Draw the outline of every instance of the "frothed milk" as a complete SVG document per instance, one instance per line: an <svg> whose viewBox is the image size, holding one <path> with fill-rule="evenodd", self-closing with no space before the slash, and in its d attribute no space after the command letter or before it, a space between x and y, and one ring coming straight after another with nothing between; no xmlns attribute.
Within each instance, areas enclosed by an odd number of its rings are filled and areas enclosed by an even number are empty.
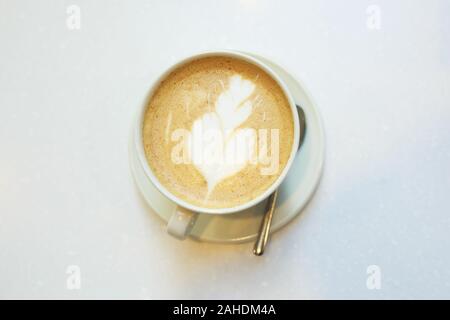
<svg viewBox="0 0 450 320"><path fill-rule="evenodd" d="M144 118L143 127L143 140L147 161L161 184L172 193L191 204L207 208L224 208L233 207L247 202L258 196L275 182L288 161L292 147L294 134L292 114L289 104L281 88L265 71L250 63L234 58L218 56L194 60L180 67L167 76L160 84L150 99Z"/></svg>

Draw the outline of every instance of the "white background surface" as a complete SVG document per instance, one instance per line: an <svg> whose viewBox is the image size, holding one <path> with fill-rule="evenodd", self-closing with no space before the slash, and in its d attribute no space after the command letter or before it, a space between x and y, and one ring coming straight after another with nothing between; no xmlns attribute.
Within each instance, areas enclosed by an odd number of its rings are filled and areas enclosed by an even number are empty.
<svg viewBox="0 0 450 320"><path fill-rule="evenodd" d="M335 298L450 298L450 1L255 1L26 1L0 0L0 298ZM265 256L258 258L251 254L252 245L215 245L190 241L180 242L166 235L163 222L144 205L132 181L128 161L128 140L132 117L157 74L181 57L196 51L216 48L227 48L259 53L281 64L304 81L316 101L323 116L327 140L325 170L319 189L309 206L291 225L274 235ZM66 270L71 264L81 267L81 290L68 290ZM81 30L67 29L67 7L73 3L81 8ZM381 290L369 290L366 286L368 265L381 267ZM381 29L368 29L366 7L375 4L381 11Z"/></svg>

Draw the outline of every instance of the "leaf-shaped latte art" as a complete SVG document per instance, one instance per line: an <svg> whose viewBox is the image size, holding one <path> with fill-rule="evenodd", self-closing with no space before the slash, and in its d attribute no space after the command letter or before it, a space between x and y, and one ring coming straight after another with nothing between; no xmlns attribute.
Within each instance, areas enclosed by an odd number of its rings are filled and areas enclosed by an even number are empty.
<svg viewBox="0 0 450 320"><path fill-rule="evenodd" d="M190 159L206 180L208 187L208 194L222 180L242 170L246 165L255 155L256 141L256 134L254 130L250 128L237 128L248 119L252 112L252 102L248 99L256 87L253 82L244 79L239 75L234 75L229 78L229 84L227 89L219 95L215 103L215 111L207 113L195 120L192 127L188 142Z"/></svg>

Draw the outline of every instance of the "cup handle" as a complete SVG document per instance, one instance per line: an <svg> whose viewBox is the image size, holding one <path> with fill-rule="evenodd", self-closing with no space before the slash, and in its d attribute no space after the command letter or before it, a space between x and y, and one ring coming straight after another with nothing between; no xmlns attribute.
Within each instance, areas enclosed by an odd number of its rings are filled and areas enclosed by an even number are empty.
<svg viewBox="0 0 450 320"><path fill-rule="evenodd" d="M185 239L190 232L197 218L198 213L194 212L182 207L177 206L174 213L169 220L167 227L167 232L171 235L181 240Z"/></svg>

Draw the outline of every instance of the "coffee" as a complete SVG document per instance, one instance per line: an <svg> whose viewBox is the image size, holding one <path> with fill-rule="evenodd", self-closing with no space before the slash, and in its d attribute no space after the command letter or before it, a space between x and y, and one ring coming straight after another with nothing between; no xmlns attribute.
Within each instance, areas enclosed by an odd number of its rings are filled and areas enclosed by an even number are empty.
<svg viewBox="0 0 450 320"><path fill-rule="evenodd" d="M229 208L243 204L259 196L273 184L282 172L290 156L294 134L293 120L290 105L283 91L275 80L258 66L239 59L222 56L213 56L190 61L171 72L158 86L150 99L143 121L143 141L147 161L158 180L167 190L188 203L205 208Z"/></svg>

